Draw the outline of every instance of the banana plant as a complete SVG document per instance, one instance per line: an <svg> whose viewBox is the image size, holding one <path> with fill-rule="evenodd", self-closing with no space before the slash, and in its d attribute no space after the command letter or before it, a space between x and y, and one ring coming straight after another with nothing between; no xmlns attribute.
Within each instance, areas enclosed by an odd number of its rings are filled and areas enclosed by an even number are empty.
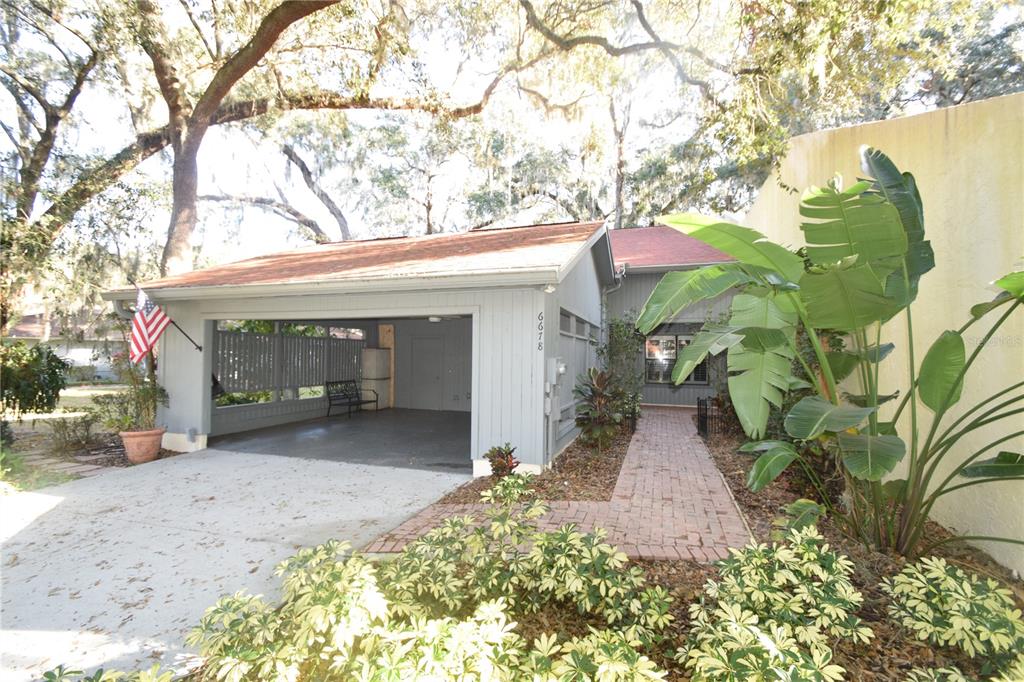
<svg viewBox="0 0 1024 682"><path fill-rule="evenodd" d="M1002 292L995 300L974 306L967 324L941 334L918 366L914 351L912 307L922 276L934 267L934 253L925 237L923 204L912 174L902 173L884 153L867 147L860 153L864 178L844 189L840 178L805 192L800 203L801 226L806 243L799 255L749 228L691 214L665 216L658 221L733 256L736 262L665 275L638 317L637 328L646 335L687 307L730 291L735 292L726 324L707 324L678 356L672 377L678 384L709 354L727 353L729 395L746 434L753 440L741 449L758 455L747 482L754 491L765 487L795 461L802 466L832 512L841 516L850 531L875 546L913 555L919 548L926 520L937 499L963 488L993 481L1024 480L1024 455L1007 451L981 459L1024 432L1014 432L958 460L944 480L936 481L940 461L961 454L956 447L963 436L977 429L1024 412L1024 382L1013 384L949 421L967 375L988 339L1024 302L1024 273L1013 273L995 282ZM895 345L882 342L882 325L900 314L905 317L910 358L906 391L886 395L879 391L879 366ZM844 507L830 499L805 458L809 443L836 457L851 502ZM782 407L786 394L798 387L814 390L791 408L782 423L789 440L763 440L771 411ZM963 333L998 309L1002 313L970 356L965 353ZM838 332L848 340L844 350L831 350L823 339ZM802 333L813 351L813 361L804 360L796 344ZM884 422L879 412L884 404L902 398ZM921 426L920 409L933 412L927 433ZM907 478L892 479L893 472L905 461Z"/></svg>

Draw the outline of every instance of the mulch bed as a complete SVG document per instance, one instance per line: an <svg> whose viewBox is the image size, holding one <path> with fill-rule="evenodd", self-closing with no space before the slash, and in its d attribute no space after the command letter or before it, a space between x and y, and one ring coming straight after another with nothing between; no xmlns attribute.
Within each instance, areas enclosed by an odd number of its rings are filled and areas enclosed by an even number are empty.
<svg viewBox="0 0 1024 682"><path fill-rule="evenodd" d="M598 454L577 442L568 446L556 460L551 468L534 477L531 484L537 498L545 500L594 501L610 501L631 438L630 434L620 434L605 452ZM480 503L480 494L490 488L494 481L491 477L481 477L468 482L452 491L438 501L442 504Z"/></svg>
<svg viewBox="0 0 1024 682"><path fill-rule="evenodd" d="M846 669L845 680L873 682L903 680L910 668L956 666L970 678L980 679L980 663L954 649L934 647L919 640L890 620L886 610L889 599L879 589L880 580L897 572L906 564L902 558L870 550L846 536L827 517L818 526L835 550L848 556L856 566L852 581L864 596L864 603L858 614L875 635L869 644L837 643L834 647L834 662ZM758 494L750 491L744 482L755 458L735 451L745 440L740 436L724 436L707 444L712 454L758 542L771 542L772 521L781 515L783 506L801 497L814 498L813 492L797 470L788 471ZM706 581L717 576L716 566L687 561L635 561L644 570L650 583L664 586L673 597L672 612L674 617L664 647L653 655L656 663L669 672L668 680L689 680L688 672L671 658L673 651L685 640L689 626L688 606L699 599ZM543 499L609 499L630 438L623 437L612 447L610 461L598 462L585 448L574 446L565 452L557 468L536 478ZM566 637L587 634L587 626L602 627L602 622L589 622L573 609L551 605L537 613L519 617L517 631L529 641L543 633L557 632ZM1016 592L1018 602L1024 604L1024 584L985 553L972 547L950 543L936 549L934 553L969 571L997 578ZM448 502L473 502L491 483L486 477L467 484L442 500ZM927 529L931 540L947 536L949 531L934 523Z"/></svg>

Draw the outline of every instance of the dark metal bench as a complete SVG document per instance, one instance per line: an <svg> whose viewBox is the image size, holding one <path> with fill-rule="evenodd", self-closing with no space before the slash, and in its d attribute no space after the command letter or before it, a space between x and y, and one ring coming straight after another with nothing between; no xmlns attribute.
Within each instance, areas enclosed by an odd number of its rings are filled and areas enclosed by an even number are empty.
<svg viewBox="0 0 1024 682"><path fill-rule="evenodd" d="M375 410L379 408L379 396L374 389L361 389L356 380L344 380L342 381L330 381L325 383L325 391L328 401L328 407L327 416L330 417L333 406L346 407L348 416L352 415L353 409L361 411L363 405L374 404ZM364 392L372 393L374 397L369 399L363 397Z"/></svg>

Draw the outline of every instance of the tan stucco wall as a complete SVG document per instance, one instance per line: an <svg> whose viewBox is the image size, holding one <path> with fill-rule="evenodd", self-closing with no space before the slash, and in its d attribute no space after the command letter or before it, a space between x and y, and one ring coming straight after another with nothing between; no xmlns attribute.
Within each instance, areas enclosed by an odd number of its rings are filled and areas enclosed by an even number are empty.
<svg viewBox="0 0 1024 682"><path fill-rule="evenodd" d="M801 191L809 185L822 185L838 171L848 187L860 175L858 149L864 144L884 150L900 169L914 173L924 202L926 233L936 254L936 267L924 277L913 311L917 363L940 331L957 328L968 319L969 306L995 296L989 282L1008 272L1024 269L1024 93L903 118L808 134L792 139L790 152L779 170L782 182ZM935 519L964 533L1024 538L1024 482L1009 482L973 487L947 495L934 514ZM977 362L984 371L969 375L959 407L965 407L1024 377L1024 313L1019 313L994 337ZM798 213L799 195L782 190L774 176L765 184L744 222L786 245L802 245ZM905 323L902 316L886 325L883 334L898 347L882 367L883 392L907 387L907 358ZM961 458L1002 435L1024 429L1024 417L1006 419L998 429L981 430L961 444ZM1003 564L1024 573L1024 547L1002 543L979 543ZM987 326L981 323L966 333L968 355L976 347ZM1024 438L1016 438L999 449L1024 452Z"/></svg>

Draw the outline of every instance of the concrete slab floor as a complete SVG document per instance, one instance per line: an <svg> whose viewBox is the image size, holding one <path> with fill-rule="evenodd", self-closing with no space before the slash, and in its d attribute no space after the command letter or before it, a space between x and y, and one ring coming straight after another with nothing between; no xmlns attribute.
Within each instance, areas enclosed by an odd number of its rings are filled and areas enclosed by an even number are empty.
<svg viewBox="0 0 1024 682"><path fill-rule="evenodd" d="M183 643L188 632L220 595L244 590L276 599L279 580L272 575L274 566L300 548L335 538L361 547L468 479L467 474L209 449L32 492L0 496L0 540L2 547L0 586L0 680L14 682L32 680L61 663L80 670L149 668L156 661L182 669L195 660Z"/></svg>
<svg viewBox="0 0 1024 682"><path fill-rule="evenodd" d="M350 419L344 412L330 417L266 428L213 438L210 442L211 447L241 452L279 455L373 465L467 472L472 471L470 435L471 415L467 412L399 409L354 413Z"/></svg>

